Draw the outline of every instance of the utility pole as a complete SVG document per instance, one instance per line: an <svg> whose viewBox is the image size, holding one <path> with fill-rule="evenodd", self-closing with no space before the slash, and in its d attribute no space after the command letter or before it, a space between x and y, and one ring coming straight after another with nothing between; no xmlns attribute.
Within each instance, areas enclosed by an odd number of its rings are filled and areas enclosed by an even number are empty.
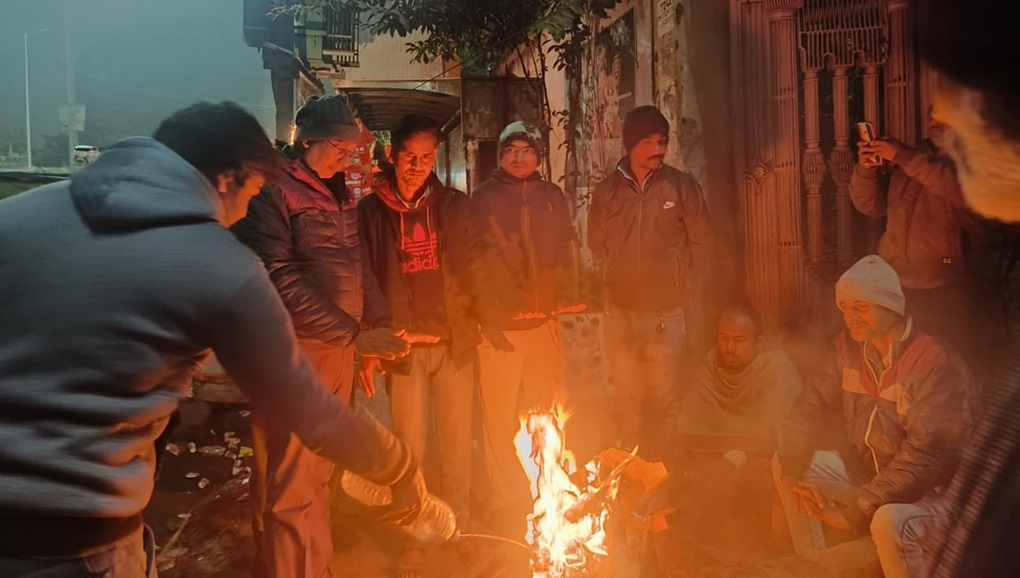
<svg viewBox="0 0 1020 578"><path fill-rule="evenodd" d="M73 42L71 29L70 2L64 1L64 20L66 75L68 116L68 171L72 172L74 168L74 150L78 143L78 136L77 132L76 97L74 65Z"/></svg>
<svg viewBox="0 0 1020 578"><path fill-rule="evenodd" d="M51 30L48 27L37 31L24 34L25 96L26 124L26 142L27 166L29 171L34 170L32 156L30 98L29 73L29 63L28 40L31 36Z"/></svg>

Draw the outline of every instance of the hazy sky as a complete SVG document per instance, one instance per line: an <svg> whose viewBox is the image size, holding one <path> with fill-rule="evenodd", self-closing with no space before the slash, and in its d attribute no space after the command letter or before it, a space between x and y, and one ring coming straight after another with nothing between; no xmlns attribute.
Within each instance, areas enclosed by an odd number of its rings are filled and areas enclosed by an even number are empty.
<svg viewBox="0 0 1020 578"><path fill-rule="evenodd" d="M269 71L262 69L260 52L244 45L242 37L242 0L72 0L67 3L73 40L78 102L86 105L86 131L81 138L81 144L107 145L117 139L136 134L150 134L160 119L175 110L199 100L233 100L246 106L268 129L274 125ZM29 37L29 55L33 148L39 149L43 135L60 133L58 107L66 102L64 43L64 0L0 0L0 146L24 141L25 118L23 34L50 27L50 31Z"/></svg>

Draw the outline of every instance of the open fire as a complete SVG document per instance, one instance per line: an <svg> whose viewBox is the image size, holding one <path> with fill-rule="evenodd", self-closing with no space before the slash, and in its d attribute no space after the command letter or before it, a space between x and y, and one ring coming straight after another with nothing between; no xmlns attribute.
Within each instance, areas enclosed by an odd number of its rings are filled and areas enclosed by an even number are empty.
<svg viewBox="0 0 1020 578"><path fill-rule="evenodd" d="M530 517L528 542L533 549L531 567L534 578L565 578L573 576L590 576L597 568L604 567L608 559L606 547L606 523L609 516L609 503L615 497L619 483L619 467L608 475L599 471L594 462L586 464L582 491L577 484L577 469L572 453L565 448L563 428L568 416L558 408L554 413L532 413L524 420L516 441L518 454L530 480L534 506Z"/></svg>

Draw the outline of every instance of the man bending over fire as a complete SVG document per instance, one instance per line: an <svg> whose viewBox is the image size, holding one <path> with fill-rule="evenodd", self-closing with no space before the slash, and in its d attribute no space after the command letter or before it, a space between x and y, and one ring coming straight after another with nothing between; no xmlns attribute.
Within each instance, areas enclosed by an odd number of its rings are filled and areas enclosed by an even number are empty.
<svg viewBox="0 0 1020 578"><path fill-rule="evenodd" d="M836 301L848 330L836 340L834 354L826 369L808 380L807 387L780 430L779 449L772 470L798 555L825 548L821 522L840 529L860 531L869 526L884 574L887 578L925 575L925 560L920 544L945 507L938 491L951 476L972 420L973 393L970 375L962 361L931 337L919 331L905 314L905 301L898 276L888 264L876 255L869 255L850 268L836 284ZM840 415L844 426L830 444L823 443L828 423L837 423Z"/></svg>

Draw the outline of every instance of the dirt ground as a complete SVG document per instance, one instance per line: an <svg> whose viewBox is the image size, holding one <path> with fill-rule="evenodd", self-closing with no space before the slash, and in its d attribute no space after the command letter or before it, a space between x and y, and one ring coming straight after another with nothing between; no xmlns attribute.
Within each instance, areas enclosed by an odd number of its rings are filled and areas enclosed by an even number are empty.
<svg viewBox="0 0 1020 578"><path fill-rule="evenodd" d="M162 578L222 577L240 578L249 576L254 552L248 494L248 474L250 439L248 410L242 405L185 402L181 422L169 440L178 453L167 453L153 499L144 515L157 536L159 573ZM870 574L830 570L818 562L761 559L764 544L746 544L745 554L703 545L712 520L710 516L682 521L670 532L647 537L645 543L626 542L619 534L609 537L613 553L610 575L619 578L639 578L713 576L866 576ZM601 346L601 319L597 316L572 316L561 320L567 352L568 376L568 405L573 414L567 425L566 442L581 465L613 443L612 412L606 356ZM334 546L333 575L355 578L395 578L397 562L404 540L397 530L374 526L355 516L357 511L342 494L334 504ZM528 552L520 547L484 538L466 538L455 544L426 549L428 578L526 578L530 576ZM485 493L485 477L480 447L476 439L473 469L474 507L482 507ZM357 401L388 425L388 399L380 382L375 398L367 399L359 392ZM434 438L424 465L427 482L434 487L438 481ZM852 556L874 558L870 542L858 548ZM232 447L223 441L238 438Z"/></svg>
<svg viewBox="0 0 1020 578"><path fill-rule="evenodd" d="M145 514L159 544L159 570L161 578L210 577L237 578L248 576L254 551L251 529L246 466L250 465L250 456L240 457L242 469L238 472L223 438L233 434L241 440L233 454L246 454L251 445L248 412L244 406L185 402L182 423L172 434L170 442L180 453L166 453L154 496ZM564 320L564 340L568 345L569 402L575 413L568 424L567 439L580 464L585 462L612 442L605 424L611 421L605 414L608 378L605 357L599 344L600 319L580 316ZM355 518L342 495L334 505L335 576L368 578L396 576L396 564L403 538L394 531L372 526ZM484 538L466 538L455 544L426 550L429 577L528 577L528 553L519 547ZM389 420L385 389L380 382L375 398L369 399L358 393L358 401L387 425ZM480 447L476 440L472 483L481 490L475 499L483 500L485 478ZM439 483L434 439L425 466L426 480L432 485Z"/></svg>

